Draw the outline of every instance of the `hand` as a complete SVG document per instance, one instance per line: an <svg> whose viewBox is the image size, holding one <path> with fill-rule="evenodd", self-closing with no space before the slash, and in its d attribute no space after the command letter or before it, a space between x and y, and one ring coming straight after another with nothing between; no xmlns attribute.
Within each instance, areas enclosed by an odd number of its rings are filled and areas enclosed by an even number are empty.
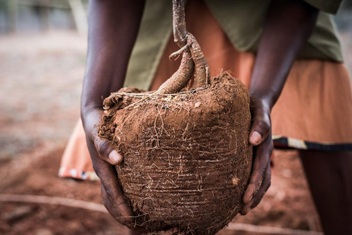
<svg viewBox="0 0 352 235"><path fill-rule="evenodd" d="M270 186L271 182L271 178L270 157L272 152L273 146L271 132L270 110L269 106L263 101L255 97L251 97L251 104L252 124L249 142L254 146L253 151L253 161L252 170L248 186L243 198L244 205L240 213L243 215L247 214L250 210L257 206L266 192Z"/></svg>
<svg viewBox="0 0 352 235"><path fill-rule="evenodd" d="M101 181L101 192L104 205L112 216L120 223L132 229L136 229L132 215L132 211L129 205L129 201L124 195L118 179L117 173L114 165L122 164L123 158L113 147L109 142L98 137L97 126L99 124L103 112L97 108L93 110L82 114L82 118L86 135L87 143L94 169Z"/></svg>

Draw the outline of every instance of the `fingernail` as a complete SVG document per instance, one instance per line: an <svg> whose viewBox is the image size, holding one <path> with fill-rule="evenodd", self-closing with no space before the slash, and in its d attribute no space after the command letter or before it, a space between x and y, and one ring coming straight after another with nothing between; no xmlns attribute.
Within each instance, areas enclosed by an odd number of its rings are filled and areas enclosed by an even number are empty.
<svg viewBox="0 0 352 235"><path fill-rule="evenodd" d="M251 134L250 138L250 142L254 145L258 145L259 144L262 137L260 133L256 131L255 131Z"/></svg>
<svg viewBox="0 0 352 235"><path fill-rule="evenodd" d="M123 159L122 155L121 155L115 150L114 150L110 152L109 156L108 156L112 164L116 165L121 163Z"/></svg>

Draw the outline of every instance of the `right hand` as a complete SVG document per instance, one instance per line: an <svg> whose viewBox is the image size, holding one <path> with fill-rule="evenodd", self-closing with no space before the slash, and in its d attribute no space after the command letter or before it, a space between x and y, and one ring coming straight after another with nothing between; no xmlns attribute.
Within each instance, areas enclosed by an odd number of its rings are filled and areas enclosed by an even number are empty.
<svg viewBox="0 0 352 235"><path fill-rule="evenodd" d="M259 203L270 186L271 182L271 173L270 158L272 153L273 147L271 132L270 110L269 106L265 102L258 98L251 96L251 105L252 123L249 142L253 145L253 159L252 170L249 182L249 184L243 197L244 205L240 213L243 215L247 214L250 210L256 207Z"/></svg>
<svg viewBox="0 0 352 235"><path fill-rule="evenodd" d="M101 182L101 189L103 204L112 216L120 223L131 229L136 230L138 229L134 222L132 211L130 207L128 199L124 195L122 188L119 182L115 166L121 164L123 160L123 156L119 154L107 140L101 139L98 135L97 127L100 122L103 112L102 110L96 109L82 115L82 118L86 135L87 145L92 161L93 167Z"/></svg>

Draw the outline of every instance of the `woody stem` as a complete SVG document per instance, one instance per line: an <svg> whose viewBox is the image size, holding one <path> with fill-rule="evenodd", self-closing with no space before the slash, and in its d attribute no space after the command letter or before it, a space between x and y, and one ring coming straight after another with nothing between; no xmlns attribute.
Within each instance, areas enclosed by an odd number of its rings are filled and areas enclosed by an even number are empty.
<svg viewBox="0 0 352 235"><path fill-rule="evenodd" d="M173 28L174 40L177 45L181 48L185 46L187 42L187 35L188 33L186 29L185 12L185 0L173 0Z"/></svg>

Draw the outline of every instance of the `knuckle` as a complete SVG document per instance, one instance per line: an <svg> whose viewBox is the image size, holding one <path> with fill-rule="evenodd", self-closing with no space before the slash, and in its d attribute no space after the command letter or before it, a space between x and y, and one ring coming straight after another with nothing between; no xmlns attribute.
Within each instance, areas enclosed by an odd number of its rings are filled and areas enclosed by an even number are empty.
<svg viewBox="0 0 352 235"><path fill-rule="evenodd" d="M95 140L95 145L97 152L100 156L104 156L105 157L107 155L109 147L109 143L107 141L97 140L96 142Z"/></svg>
<svg viewBox="0 0 352 235"><path fill-rule="evenodd" d="M265 138L270 134L271 130L271 123L269 118L259 117L255 117L252 122L252 131L256 131L260 133L263 138Z"/></svg>
<svg viewBox="0 0 352 235"><path fill-rule="evenodd" d="M104 142L100 142L97 146L97 151L99 155L103 155L105 149L106 143Z"/></svg>
<svg viewBox="0 0 352 235"><path fill-rule="evenodd" d="M265 135L267 132L268 134L271 128L270 121L269 122L268 118L260 117L256 119L255 124L256 128L258 128L258 130L261 134Z"/></svg>

